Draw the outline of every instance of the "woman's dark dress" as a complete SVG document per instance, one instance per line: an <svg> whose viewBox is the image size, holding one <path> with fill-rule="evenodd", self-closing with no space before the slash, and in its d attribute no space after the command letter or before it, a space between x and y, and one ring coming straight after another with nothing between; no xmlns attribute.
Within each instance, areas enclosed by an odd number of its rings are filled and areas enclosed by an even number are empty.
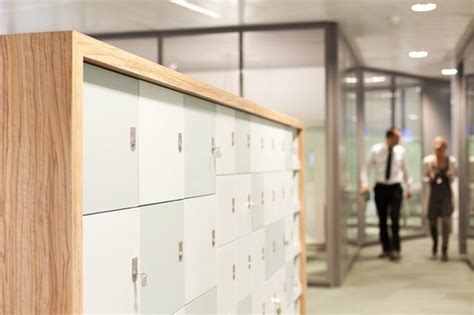
<svg viewBox="0 0 474 315"><path fill-rule="evenodd" d="M452 215L453 211L452 197L452 193L450 184L450 180L446 174L449 169L449 160L447 157L446 166L444 169L439 169L432 164L432 170L435 175L435 179L430 182L431 187L428 210L428 218L431 220L435 220L440 217L448 217Z"/></svg>

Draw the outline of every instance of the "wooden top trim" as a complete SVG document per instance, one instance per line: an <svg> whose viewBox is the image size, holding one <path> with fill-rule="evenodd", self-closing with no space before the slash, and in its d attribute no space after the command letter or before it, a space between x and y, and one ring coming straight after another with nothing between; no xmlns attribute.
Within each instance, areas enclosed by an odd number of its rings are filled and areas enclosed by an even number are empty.
<svg viewBox="0 0 474 315"><path fill-rule="evenodd" d="M92 38L81 33L73 31L73 40L76 44L78 52L77 56L87 62L99 66L112 70L175 90L191 95L202 98L215 103L253 114L279 123L293 127L299 130L303 128L303 122L292 117L278 112L272 109L253 102L193 79L187 76L160 65L117 48L108 44Z"/></svg>

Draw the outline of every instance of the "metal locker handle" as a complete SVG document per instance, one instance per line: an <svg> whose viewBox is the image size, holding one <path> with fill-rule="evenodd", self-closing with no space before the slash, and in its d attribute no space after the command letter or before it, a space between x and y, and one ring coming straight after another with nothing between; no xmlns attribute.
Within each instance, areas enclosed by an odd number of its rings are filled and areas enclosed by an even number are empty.
<svg viewBox="0 0 474 315"><path fill-rule="evenodd" d="M252 265L251 258L250 254L248 257L248 269L251 269Z"/></svg>
<svg viewBox="0 0 474 315"><path fill-rule="evenodd" d="M178 258L179 262L182 262L183 258L183 243L181 240L178 244Z"/></svg>
<svg viewBox="0 0 474 315"><path fill-rule="evenodd" d="M215 230L212 230L212 247L215 247Z"/></svg>
<svg viewBox="0 0 474 315"><path fill-rule="evenodd" d="M261 137L261 149L264 149L264 139L265 138Z"/></svg>
<svg viewBox="0 0 474 315"><path fill-rule="evenodd" d="M236 278L236 267L234 264L232 267L233 274L232 279L235 280Z"/></svg>
<svg viewBox="0 0 474 315"><path fill-rule="evenodd" d="M136 127L130 127L130 149L133 153L135 151L136 147L137 140L136 137Z"/></svg>
<svg viewBox="0 0 474 315"><path fill-rule="evenodd" d="M251 140L250 141L251 137L250 139L250 134L247 134L247 147L250 148Z"/></svg>
<svg viewBox="0 0 474 315"><path fill-rule="evenodd" d="M139 258L136 257L132 258L132 282L135 283L136 283L138 276L138 259Z"/></svg>
<svg viewBox="0 0 474 315"><path fill-rule="evenodd" d="M277 252L276 251L276 243L277 242L273 241L273 253Z"/></svg>
<svg viewBox="0 0 474 315"><path fill-rule="evenodd" d="M231 134L231 139L232 147L236 146L235 145L235 135L233 131Z"/></svg>
<svg viewBox="0 0 474 315"><path fill-rule="evenodd" d="M182 133L178 133L178 152L181 153L182 153L183 146L182 143Z"/></svg>
<svg viewBox="0 0 474 315"><path fill-rule="evenodd" d="M265 260L265 248L262 248L262 260Z"/></svg>
<svg viewBox="0 0 474 315"><path fill-rule="evenodd" d="M235 198L232 198L232 213L235 213Z"/></svg>
<svg viewBox="0 0 474 315"><path fill-rule="evenodd" d="M261 204L264 205L264 192L262 192L261 195Z"/></svg>

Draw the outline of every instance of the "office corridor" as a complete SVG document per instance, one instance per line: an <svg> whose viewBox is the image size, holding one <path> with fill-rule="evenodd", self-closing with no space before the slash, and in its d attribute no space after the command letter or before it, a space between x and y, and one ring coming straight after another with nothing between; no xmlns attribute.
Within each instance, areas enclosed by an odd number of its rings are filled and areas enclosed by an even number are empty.
<svg viewBox="0 0 474 315"><path fill-rule="evenodd" d="M430 250L431 242L429 238L404 241L402 252L403 256L401 261L396 263L376 258L379 251L379 246L367 247L363 249L341 288L332 289L326 288L309 288L308 295L308 313L321 315L328 314L345 314L349 315L370 314L410 314L415 315L434 314L445 315L449 314L464 315L474 315L474 275L467 265L456 254L458 250L454 238L451 240L450 259L448 263L430 260Z"/></svg>

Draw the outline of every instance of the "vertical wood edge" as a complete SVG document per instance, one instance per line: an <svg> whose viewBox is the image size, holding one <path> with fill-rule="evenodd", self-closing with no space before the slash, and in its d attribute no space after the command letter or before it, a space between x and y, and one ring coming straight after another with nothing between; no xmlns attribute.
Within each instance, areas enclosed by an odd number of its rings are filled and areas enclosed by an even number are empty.
<svg viewBox="0 0 474 315"><path fill-rule="evenodd" d="M302 293L300 303L300 311L301 315L304 315L308 312L306 311L307 305L307 289L306 260L306 241L305 208L304 169L305 171L304 146L304 133L303 129L299 129L297 134L298 140L298 156L300 164L300 168L298 182L300 209L299 223L300 225L300 242L301 246L300 263L300 281L302 285Z"/></svg>
<svg viewBox="0 0 474 315"><path fill-rule="evenodd" d="M83 172L83 110L83 55L77 40L77 33L72 31L72 89L73 93L72 98L71 122L72 126L71 138L72 176L73 195L72 200L74 235L74 246L76 255L73 268L73 276L74 290L72 298L73 300L73 310L75 314L83 314L83 285L82 281L83 269L83 238L82 229L83 197L83 180L82 176Z"/></svg>
<svg viewBox="0 0 474 315"><path fill-rule="evenodd" d="M0 142L0 181L2 193L0 200L0 314L68 314L80 312L75 301L80 289L78 285L80 281L80 258L77 251L80 242L73 196L75 187L72 181L73 172L71 144L72 68L73 49L72 32L54 32L0 36L0 87L2 96L0 100L0 128L2 135Z"/></svg>

